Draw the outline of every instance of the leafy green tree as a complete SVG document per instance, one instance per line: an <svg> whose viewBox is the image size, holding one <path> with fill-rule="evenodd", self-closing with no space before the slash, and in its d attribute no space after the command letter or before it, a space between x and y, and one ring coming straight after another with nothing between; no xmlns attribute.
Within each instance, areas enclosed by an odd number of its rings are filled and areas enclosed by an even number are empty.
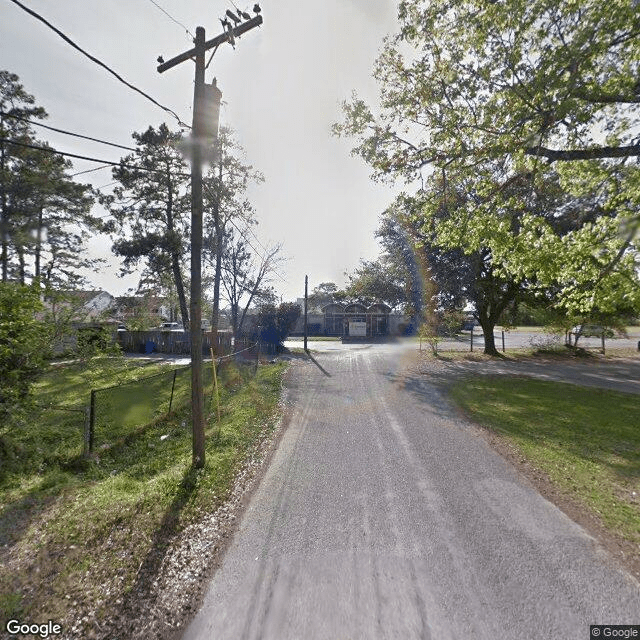
<svg viewBox="0 0 640 640"><path fill-rule="evenodd" d="M260 328L260 339L264 342L279 347L286 340L301 314L301 310L300 306L294 303L282 303L277 306L271 303L261 305L258 309L257 323Z"/></svg>
<svg viewBox="0 0 640 640"><path fill-rule="evenodd" d="M389 256L384 255L376 260L370 261L362 261L352 274L348 274L349 282L345 288L345 292L348 298L355 299L367 306L377 302L384 302L393 309L406 301L405 280L405 271L392 261Z"/></svg>
<svg viewBox="0 0 640 640"><path fill-rule="evenodd" d="M640 155L636 134L640 99L638 34L640 18L632 0L564 2L505 0L405 0L399 4L400 33L387 41L374 72L383 90L377 115L357 96L345 106L345 121L335 126L336 133L357 138L356 151L374 168L374 178L426 179L435 202L424 216L427 224L438 206L448 213L433 229L433 246L473 256L482 247L490 259L494 275L508 283L554 289L554 302L570 316L612 312L616 306L640 306L640 296L636 268L640 199L638 166L628 160ZM557 186L565 195L544 212L532 202L537 194L553 192ZM456 185L466 185L469 196L460 205L454 193ZM587 217L566 215L568 209L578 212L586 201Z"/></svg>
<svg viewBox="0 0 640 640"><path fill-rule="evenodd" d="M440 167L456 164L469 167L479 159L500 159L507 153L519 153L559 162L640 156L640 147L630 124L637 123L640 88L638 80L640 16L634 0L551 2L547 0L403 0L399 5L400 32L387 40L375 68L374 75L384 89L378 118L357 96L345 107L347 119L337 130L360 138L357 151L370 162L379 177L391 173L413 177L427 163Z"/></svg>
<svg viewBox="0 0 640 640"><path fill-rule="evenodd" d="M12 278L24 284L30 277L38 278L48 288L71 288L85 280L78 274L82 268L95 268L96 261L87 259L85 248L86 241L91 233L102 228L101 221L92 215L93 194L90 186L76 183L68 173L73 165L60 155L9 143L5 139L24 144L48 148L47 144L37 139L29 120L46 118L46 112L40 107L35 106L35 99L23 89L17 76L6 71L0 71L0 139L0 205L0 226L2 238L0 257L3 281Z"/></svg>
<svg viewBox="0 0 640 640"><path fill-rule="evenodd" d="M383 255L391 265L397 282L403 286L403 311L413 317L413 321L417 325L421 316L424 305L424 295L425 281L430 277L427 273L422 254L415 252L416 230L407 213L416 207L416 199L402 193L381 216L381 222L376 235L383 249ZM456 296L459 288L455 287Z"/></svg>
<svg viewBox="0 0 640 640"><path fill-rule="evenodd" d="M181 134L171 131L164 122L156 129L150 126L145 132L131 134L137 145L137 151L121 159L120 165L113 170L113 176L119 183L112 195L103 197L102 201L109 209L113 217L110 229L114 238L113 253L124 258L124 272L132 272L142 260L147 269L159 282L168 275L178 298L183 325L187 327L189 323L188 307L185 291L183 268L188 247L190 199L187 190L189 175L186 163L180 150Z"/></svg>
<svg viewBox="0 0 640 640"><path fill-rule="evenodd" d="M18 76L5 70L0 70L0 137L28 143L32 140L32 131L25 119L41 119L47 116L43 107L35 106L35 98L27 92L19 82ZM10 235L14 212L12 197L15 187L15 176L21 166L25 152L23 148L0 141L0 220L1 248L0 259L3 282L7 281L9 274Z"/></svg>
<svg viewBox="0 0 640 640"><path fill-rule="evenodd" d="M3 281L0 285L0 424L10 422L15 419L28 400L32 384L43 371L46 358L49 354L49 334L47 324L38 317L43 308L40 299L39 289L35 286L25 286Z"/></svg>
<svg viewBox="0 0 640 640"><path fill-rule="evenodd" d="M336 284L332 282L323 282L314 287L312 291L308 296L308 307L318 311L327 305L336 302L344 301L347 296L345 290L340 290Z"/></svg>

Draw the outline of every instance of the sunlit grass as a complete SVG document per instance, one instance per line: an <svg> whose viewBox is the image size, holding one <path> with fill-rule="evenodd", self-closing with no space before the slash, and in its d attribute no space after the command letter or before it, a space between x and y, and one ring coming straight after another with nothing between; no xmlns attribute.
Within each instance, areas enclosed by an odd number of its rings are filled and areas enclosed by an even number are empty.
<svg viewBox="0 0 640 640"><path fill-rule="evenodd" d="M451 389L452 398L478 423L507 438L529 460L578 501L598 516L607 527L631 541L640 544L640 396L552 382L518 378L483 377L456 382Z"/></svg>
<svg viewBox="0 0 640 640"><path fill-rule="evenodd" d="M214 405L206 401L208 415L205 468L196 472L191 469L191 421L187 393L178 393L171 416L162 416L146 424L132 424L125 434L120 423L112 429L105 422L102 441L110 446L98 448L92 461L83 460L75 449L62 456L63 444L50 456L39 443L52 440L57 425L33 423L30 435L18 438L22 459L6 474L0 488L0 617L30 612L42 619L60 619L71 601L90 602L94 608L108 610L109 603L101 593L102 582L115 585L113 598L130 588L141 564L158 541L215 509L228 495L237 471L263 432L271 430L278 420L283 364L260 366L256 375L253 367L229 363L220 371L221 424L216 423ZM62 369L41 381L42 388L59 402L86 398L86 386L82 386L83 373L74 368ZM2 560L8 550L21 561L9 568ZM38 578L35 568L49 576L45 583ZM105 383L125 374L121 373L103 377ZM211 373L203 375L210 391ZM189 378L187 374L182 391L188 390ZM153 373L154 367L144 367L144 373ZM121 413L133 417L130 408Z"/></svg>

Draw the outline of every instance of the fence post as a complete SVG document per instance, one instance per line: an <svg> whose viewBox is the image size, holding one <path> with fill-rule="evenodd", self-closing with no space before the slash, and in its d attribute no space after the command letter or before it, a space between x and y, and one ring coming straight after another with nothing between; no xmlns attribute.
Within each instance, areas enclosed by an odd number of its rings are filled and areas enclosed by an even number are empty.
<svg viewBox="0 0 640 640"><path fill-rule="evenodd" d="M502 331L502 346L503 354L505 351L505 333L503 329Z"/></svg>
<svg viewBox="0 0 640 640"><path fill-rule="evenodd" d="M90 455L93 451L94 441L95 419L95 402L96 390L91 390L90 405L90 417L89 421L88 444L88 454Z"/></svg>
<svg viewBox="0 0 640 640"><path fill-rule="evenodd" d="M172 401L173 401L175 385L177 373L177 369L174 369L173 376L172 386L170 400L168 411L169 415L170 414L172 406Z"/></svg>
<svg viewBox="0 0 640 640"><path fill-rule="evenodd" d="M470 339L470 351L473 352L473 334L474 330L472 326L471 330Z"/></svg>
<svg viewBox="0 0 640 640"><path fill-rule="evenodd" d="M84 432L83 455L84 458L88 458L91 452L91 416L92 414L90 405L84 408Z"/></svg>
<svg viewBox="0 0 640 640"><path fill-rule="evenodd" d="M601 336L602 346L602 350L603 356L605 353L605 331L603 327L602 335Z"/></svg>
<svg viewBox="0 0 640 640"><path fill-rule="evenodd" d="M258 370L260 354L261 340L261 327L262 326L258 325L258 336L257 340L256 359L256 375Z"/></svg>

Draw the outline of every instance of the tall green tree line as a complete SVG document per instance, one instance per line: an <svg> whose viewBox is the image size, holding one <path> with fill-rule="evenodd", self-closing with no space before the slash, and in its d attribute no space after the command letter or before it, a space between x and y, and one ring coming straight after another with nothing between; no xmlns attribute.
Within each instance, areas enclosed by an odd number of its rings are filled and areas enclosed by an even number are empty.
<svg viewBox="0 0 640 640"><path fill-rule="evenodd" d="M91 213L94 196L91 186L78 183L70 176L71 163L59 155L21 145L48 147L47 143L38 139L29 121L45 119L47 115L43 108L36 105L35 98L24 89L16 75L6 71L0 71L0 268L2 281L14 280L24 284L36 278L49 289L69 289L84 281L80 273L83 268L90 268L96 261L89 261L85 253L85 243L91 233L101 228L100 220Z"/></svg>

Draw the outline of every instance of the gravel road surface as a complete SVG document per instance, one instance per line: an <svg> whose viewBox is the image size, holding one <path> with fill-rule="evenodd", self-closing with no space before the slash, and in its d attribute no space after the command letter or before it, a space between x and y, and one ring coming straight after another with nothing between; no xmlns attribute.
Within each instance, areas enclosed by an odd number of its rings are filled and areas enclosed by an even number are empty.
<svg viewBox="0 0 640 640"><path fill-rule="evenodd" d="M414 374L406 367L407 347L378 345L313 355L319 366L310 361L294 361L288 375L288 425L265 476L249 502L238 529L210 585L200 611L185 632L184 640L315 639L519 639L589 639L589 624L640 624L640 585L608 556L584 530L542 497L464 421L457 416L428 376Z"/></svg>

